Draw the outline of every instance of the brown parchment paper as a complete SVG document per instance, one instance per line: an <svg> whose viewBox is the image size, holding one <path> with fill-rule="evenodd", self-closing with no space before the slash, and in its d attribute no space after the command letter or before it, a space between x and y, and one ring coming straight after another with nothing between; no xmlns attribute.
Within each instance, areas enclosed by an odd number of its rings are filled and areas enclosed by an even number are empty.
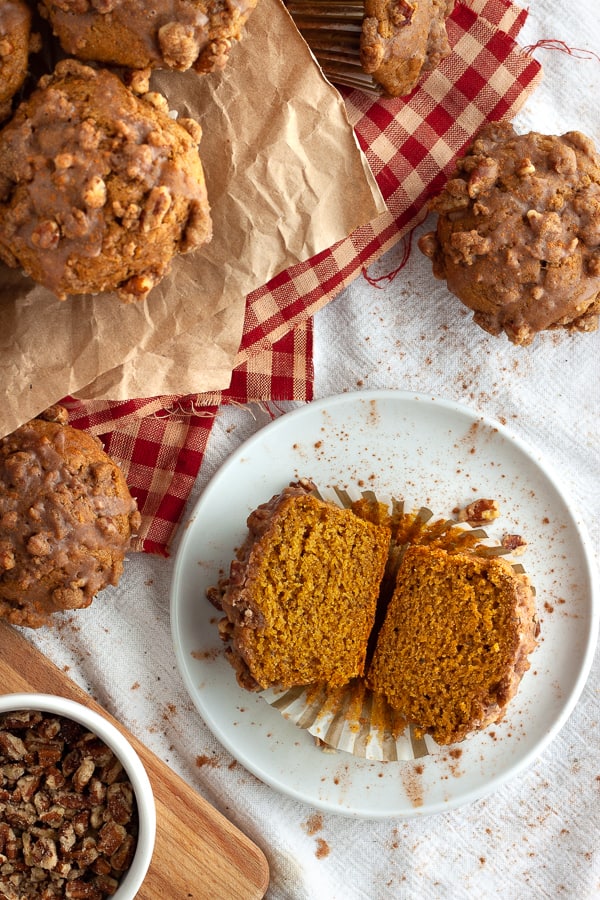
<svg viewBox="0 0 600 900"><path fill-rule="evenodd" d="M143 303L124 305L111 294L72 297L62 302L23 275L0 264L0 371L5 397L0 418L2 436L67 394L124 399L174 393L202 392L227 388L242 335L246 295L286 268L322 251L387 209L363 153L359 149L339 93L325 80L280 0L260 0L224 72L201 77L193 73L154 72L150 88L162 91L178 114L196 118L204 128L200 151L205 170L215 232L209 246L175 260L171 272Z"/></svg>

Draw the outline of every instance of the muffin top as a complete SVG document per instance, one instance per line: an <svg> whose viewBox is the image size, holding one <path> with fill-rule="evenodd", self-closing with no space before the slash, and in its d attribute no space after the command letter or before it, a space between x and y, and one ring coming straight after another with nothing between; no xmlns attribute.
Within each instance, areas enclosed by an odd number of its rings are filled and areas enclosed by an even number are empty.
<svg viewBox="0 0 600 900"><path fill-rule="evenodd" d="M387 0L365 0L360 47L360 59L362 67L390 96L405 96L415 87L422 72L435 68L451 51L446 30L446 19L454 7L454 0L398 0L394 3Z"/></svg>
<svg viewBox="0 0 600 900"><path fill-rule="evenodd" d="M143 299L168 271L173 257L202 245L211 238L211 221L202 165L198 153L200 126L188 118L176 121L169 116L166 98L153 92L138 96L109 70L92 68L74 60L62 60L51 75L42 77L31 97L20 106L0 134L0 258L10 266L20 268L63 300L69 294L115 291L124 302Z"/></svg>
<svg viewBox="0 0 600 900"><path fill-rule="evenodd" d="M240 41L242 28L258 0L158 0L150 5L143 0L42 0L41 12L47 16L65 52L80 59L135 68L169 68L181 71L192 69L202 74L221 69L226 65L233 42Z"/></svg>
<svg viewBox="0 0 600 900"><path fill-rule="evenodd" d="M576 130L560 136L531 133L518 135L508 122L484 125L442 192L430 202L430 209L438 214L437 230L421 237L419 248L432 259L434 276L446 280L449 289L474 311L474 321L494 336L504 332L514 344L529 344L538 332L551 328L595 330L600 306L600 158L592 141Z"/></svg>
<svg viewBox="0 0 600 900"><path fill-rule="evenodd" d="M30 33L32 16L30 8L24 0L3 0L0 4L0 122L10 116L11 108L11 101L24 82L28 69L28 64L31 34Z"/></svg>
<svg viewBox="0 0 600 900"><path fill-rule="evenodd" d="M88 433L69 427L64 408L54 406L40 417L27 423L0 440L0 616L14 624L35 627L48 623L50 615L55 611L87 607L101 588L118 583L133 532L139 527L140 517L121 470L104 451L99 440Z"/></svg>

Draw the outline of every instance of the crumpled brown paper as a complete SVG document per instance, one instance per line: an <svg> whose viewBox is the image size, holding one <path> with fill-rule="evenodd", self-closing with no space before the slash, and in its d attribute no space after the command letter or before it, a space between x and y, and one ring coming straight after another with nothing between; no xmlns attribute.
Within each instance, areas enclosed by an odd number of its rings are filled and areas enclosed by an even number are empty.
<svg viewBox="0 0 600 900"><path fill-rule="evenodd" d="M292 264L310 258L385 211L385 204L348 121L341 96L324 78L280 0L259 0L240 44L234 47L226 71L199 78L195 73L154 72L150 88L162 91L179 115L196 117L204 129L199 152L204 163L215 234L209 246L175 260L170 274L141 303L125 305L111 295L72 297L63 302L19 273L0 264L0 374L4 388L0 433L6 434L66 394L123 399L161 394L202 392L227 388L242 334L246 295Z"/></svg>

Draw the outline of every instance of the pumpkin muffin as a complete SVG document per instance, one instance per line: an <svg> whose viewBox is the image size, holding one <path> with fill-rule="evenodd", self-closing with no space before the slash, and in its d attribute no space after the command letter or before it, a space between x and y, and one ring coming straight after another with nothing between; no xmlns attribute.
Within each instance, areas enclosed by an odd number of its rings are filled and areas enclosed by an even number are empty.
<svg viewBox="0 0 600 900"><path fill-rule="evenodd" d="M436 68L450 53L445 21L454 7L454 0L402 0L398 3L391 3L387 0L365 0L365 18L362 25L360 56L362 67L390 96L404 96L410 93L416 85L422 73Z"/></svg>
<svg viewBox="0 0 600 900"><path fill-rule="evenodd" d="M156 93L137 94L109 70L92 68L70 58L59 62L51 75L43 76L33 94L18 107L12 119L0 133L0 258L11 267L19 268L63 300L70 294L114 292L125 302L144 299L169 270L174 256L196 249L210 240L212 227L203 170L198 151L201 127L191 119L171 119L165 97Z"/></svg>
<svg viewBox="0 0 600 900"><path fill-rule="evenodd" d="M470 733L500 720L510 700L514 697L524 673L529 667L528 655L536 645L537 624L533 593L525 575L516 573L506 560L461 553L450 553L440 548L414 545L407 549L399 568L395 586L367 676L367 684L375 693L384 695L391 707L416 728L419 734L429 733L439 745L460 741Z"/></svg>
<svg viewBox="0 0 600 900"><path fill-rule="evenodd" d="M0 617L16 625L35 627L50 623L50 616L57 611L87 607L102 588L118 583L133 533L139 527L140 517L121 470L106 454L98 438L68 426L66 411L61 407L53 407L0 440Z"/></svg>
<svg viewBox="0 0 600 900"><path fill-rule="evenodd" d="M344 0L285 0L289 12L327 77L334 83L395 97L408 95L415 87L422 73L433 69L451 52L445 23L454 6L454 0Z"/></svg>
<svg viewBox="0 0 600 900"><path fill-rule="evenodd" d="M482 128L441 193L430 202L430 210L438 214L436 229L420 237L420 250L432 260L434 276L446 281L449 290L474 312L473 321L493 335L505 334L514 344L529 345L537 333L550 328L589 332L597 328L600 309L600 156L591 140L576 130L560 136L535 133L518 135L510 123L492 123Z"/></svg>
<svg viewBox="0 0 600 900"><path fill-rule="evenodd" d="M340 686L363 674L369 635L373 626L380 585L386 563L390 536L390 529L363 520L351 511L313 496L309 481L293 484L251 513L248 519L248 536L233 560L228 578L210 597L227 615L220 625L221 636L228 642L228 656L237 673L239 683L247 689L300 686L324 683L331 687Z"/></svg>
<svg viewBox="0 0 600 900"><path fill-rule="evenodd" d="M150 4L140 0L43 0L41 10L47 17L65 52L80 59L138 69L150 68L166 68L182 71L191 69L200 74L222 69L227 63L232 46L242 38L243 28L258 0L159 0Z"/></svg>
<svg viewBox="0 0 600 900"><path fill-rule="evenodd" d="M32 14L28 4L22 0L3 0L0 4L0 121L8 118L11 112L13 98L24 83L28 70L29 55L32 38L31 31Z"/></svg>

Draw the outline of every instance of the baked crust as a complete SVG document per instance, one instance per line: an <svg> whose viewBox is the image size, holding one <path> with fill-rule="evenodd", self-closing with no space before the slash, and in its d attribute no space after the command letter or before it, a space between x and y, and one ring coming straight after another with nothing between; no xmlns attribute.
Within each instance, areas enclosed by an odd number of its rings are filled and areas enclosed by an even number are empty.
<svg viewBox="0 0 600 900"><path fill-rule="evenodd" d="M28 70L28 64L30 48L32 15L29 7L24 0L3 0L0 4L0 121L9 117L12 107L12 99L24 83Z"/></svg>
<svg viewBox="0 0 600 900"><path fill-rule="evenodd" d="M14 624L31 627L48 624L52 613L63 610L87 607L100 590L119 581L132 535L139 526L140 516L121 471L105 452L99 440L90 434L70 427L63 407L53 407L40 417L27 423L0 440L0 617Z"/></svg>
<svg viewBox="0 0 600 900"><path fill-rule="evenodd" d="M138 96L109 70L92 68L74 60L62 60L51 75L43 77L31 97L22 103L0 134L0 258L10 266L20 268L63 300L69 294L115 291L124 302L144 299L169 269L174 256L198 248L211 239L212 227L202 164L197 150L201 127L190 119L170 119L166 98L154 92Z"/></svg>
<svg viewBox="0 0 600 900"><path fill-rule="evenodd" d="M150 5L144 0L42 0L42 6L65 52L80 59L133 68L169 68L181 71L192 70L203 73L220 70L226 65L233 44L241 39L244 25L258 0L159 0Z"/></svg>
<svg viewBox="0 0 600 900"><path fill-rule="evenodd" d="M482 128L441 193L430 202L430 209L438 215L436 230L421 237L419 247L432 260L434 276L446 281L449 290L474 312L473 320L492 335L505 334L512 343L528 345L540 331L558 328L583 331L596 330L600 311L600 157L589 137L575 131L559 136L531 132L519 136L510 123L493 123Z"/></svg>

